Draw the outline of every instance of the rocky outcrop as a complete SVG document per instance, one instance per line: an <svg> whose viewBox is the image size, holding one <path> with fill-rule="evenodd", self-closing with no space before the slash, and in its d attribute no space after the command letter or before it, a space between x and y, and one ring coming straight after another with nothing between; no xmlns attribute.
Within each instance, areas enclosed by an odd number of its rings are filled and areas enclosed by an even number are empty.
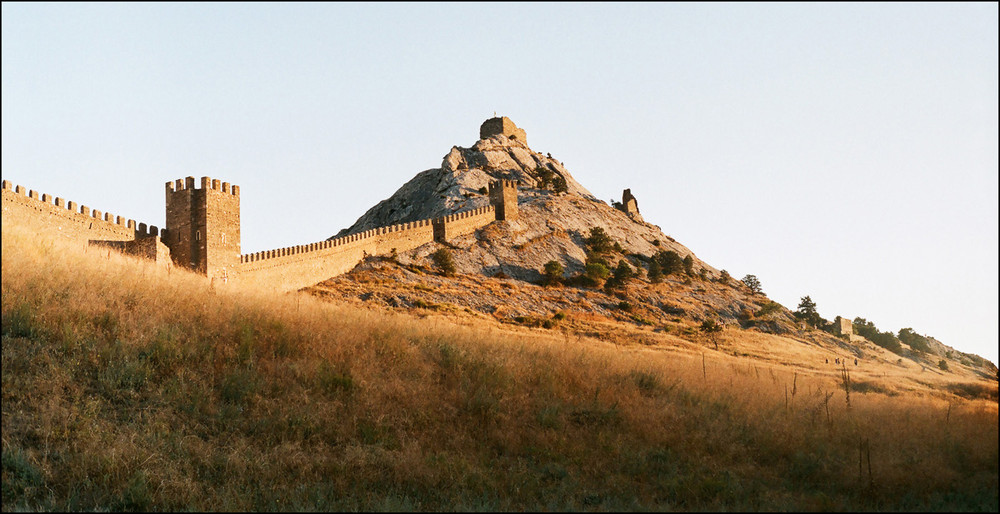
<svg viewBox="0 0 1000 514"><path fill-rule="evenodd" d="M389 225L436 217L489 205L487 186L492 181L504 179L519 181L518 202L520 213L517 219L497 222L475 233L450 241L455 247L468 250L454 253L456 264L460 272L492 275L498 272L525 280L536 280L544 264L551 260L559 260L570 273L582 270L586 257L585 239L592 227L600 227L629 254L651 255L661 250L674 250L683 258L692 254L697 268L704 268L713 276L717 270L696 258L691 251L662 232L658 226L643 222L641 217L629 215L598 199L574 179L561 162L549 155L533 151L523 141L497 134L477 141L471 148L454 147L444 156L441 167L420 172L390 197L374 206L351 226L336 235L341 236ZM410 252L400 260L420 259L437 248L430 245Z"/></svg>

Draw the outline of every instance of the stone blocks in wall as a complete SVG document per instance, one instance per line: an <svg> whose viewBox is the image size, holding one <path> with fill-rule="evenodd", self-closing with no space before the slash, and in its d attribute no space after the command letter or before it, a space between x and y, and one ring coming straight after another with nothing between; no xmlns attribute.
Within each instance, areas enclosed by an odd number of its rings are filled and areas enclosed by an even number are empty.
<svg viewBox="0 0 1000 514"><path fill-rule="evenodd" d="M503 135L510 139L517 140L527 145L526 138L526 134L524 130L519 128L508 117L495 117L484 121L480 128L480 139L485 139L494 135Z"/></svg>
<svg viewBox="0 0 1000 514"><path fill-rule="evenodd" d="M2 194L3 216L5 221L10 221L27 226L38 233L78 241L85 245L90 240L129 241L149 234L135 232L135 220L127 220L128 225L123 223L123 218L78 204L63 198L36 192L32 195L25 195L25 187L15 186L8 181L3 181Z"/></svg>
<svg viewBox="0 0 1000 514"><path fill-rule="evenodd" d="M849 336L853 334L853 325L851 320L837 316L834 322L834 331L836 335L840 335Z"/></svg>

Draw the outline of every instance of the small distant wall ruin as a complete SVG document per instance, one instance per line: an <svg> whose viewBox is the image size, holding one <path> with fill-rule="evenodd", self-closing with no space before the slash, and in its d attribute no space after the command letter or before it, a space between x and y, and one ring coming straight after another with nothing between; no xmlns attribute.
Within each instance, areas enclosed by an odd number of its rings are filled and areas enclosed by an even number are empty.
<svg viewBox="0 0 1000 514"><path fill-rule="evenodd" d="M836 335L845 336L849 336L853 335L853 325L851 320L837 316L834 322L833 330Z"/></svg>
<svg viewBox="0 0 1000 514"><path fill-rule="evenodd" d="M631 193L630 189L624 189L622 197L622 201L619 209L638 221L643 221L638 208L636 199Z"/></svg>
<svg viewBox="0 0 1000 514"><path fill-rule="evenodd" d="M89 240L91 246L111 248L121 253L148 260L170 267L172 263L169 249L158 236L151 236L137 239L124 241L102 240Z"/></svg>

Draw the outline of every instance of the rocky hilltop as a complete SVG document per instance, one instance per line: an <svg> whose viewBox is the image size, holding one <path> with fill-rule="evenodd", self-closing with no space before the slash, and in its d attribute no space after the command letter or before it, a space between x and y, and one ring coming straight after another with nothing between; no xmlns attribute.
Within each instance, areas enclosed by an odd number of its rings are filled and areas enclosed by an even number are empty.
<svg viewBox="0 0 1000 514"><path fill-rule="evenodd" d="M692 251L663 233L659 227L611 206L597 198L575 180L559 160L532 150L526 143L523 130L517 128L506 118L495 118L483 124L481 138L469 148L455 146L444 156L441 166L421 172L401 187L389 198L372 207L350 227L339 232L337 237L389 225L442 216L489 205L487 185L495 180L516 180L519 184L518 199L519 217L451 241L453 245L464 250L454 256L459 272L492 275L500 273L523 280L537 280L545 263L552 260L560 261L570 273L582 271L586 258L585 240L591 228L600 227L629 254L651 255L662 250L673 250L682 258L691 255L698 269L705 269L708 276L716 276L717 270L696 257ZM502 120L512 129L489 134L488 125L495 120Z"/></svg>
<svg viewBox="0 0 1000 514"><path fill-rule="evenodd" d="M496 180L518 181L518 216L493 222L472 233L390 256L368 256L350 272L304 289L314 295L407 311L415 309L491 318L504 323L552 327L559 325L565 333L587 334L608 341L670 347L705 344L702 324L711 320L742 331L771 334L793 343L785 356L772 345L720 345L712 338L712 348L765 360L800 361L799 351L815 352L814 361L826 367L842 358L880 361L904 369L935 372L942 358L951 362L951 372L986 378L995 377L996 368L982 358L959 352L928 337L926 350L916 351L906 346L895 354L861 337L808 327L789 310L697 258L689 249L663 233L659 226L644 222L629 189L623 193L623 205L611 206L598 199L572 177L560 161L527 146L526 133L507 118L493 118L482 125L479 139L469 148L454 146L444 157L440 167L420 172L391 196L370 209L338 237L390 225L449 215L490 205L487 185ZM590 254L612 270L624 262L636 273L623 281L586 284L579 280ZM654 280L648 276L657 253L671 250L692 260L688 269ZM600 227L614 243L613 250L594 252L587 242L591 229ZM443 273L431 255L443 247L449 247L456 273ZM552 284L541 274L548 261L557 261L565 267L561 283ZM736 337L753 341L756 335Z"/></svg>

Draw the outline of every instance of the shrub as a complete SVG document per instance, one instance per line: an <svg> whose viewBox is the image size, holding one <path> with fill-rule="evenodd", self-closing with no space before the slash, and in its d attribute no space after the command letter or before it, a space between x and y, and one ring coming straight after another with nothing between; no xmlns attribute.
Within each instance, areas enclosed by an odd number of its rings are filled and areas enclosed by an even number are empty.
<svg viewBox="0 0 1000 514"><path fill-rule="evenodd" d="M563 176L544 166L539 166L534 169L534 174L538 179L536 187L540 189L546 189L555 192L568 192L568 185L566 180Z"/></svg>
<svg viewBox="0 0 1000 514"><path fill-rule="evenodd" d="M694 263L693 258L690 254L684 258L682 262L684 271L687 275L694 276L693 265Z"/></svg>
<svg viewBox="0 0 1000 514"><path fill-rule="evenodd" d="M781 305L773 301L771 301L761 307L757 313L757 317L765 316L780 311Z"/></svg>
<svg viewBox="0 0 1000 514"><path fill-rule="evenodd" d="M949 370L949 366L946 360L942 359L941 359L938 364L939 368L944 371L948 371Z"/></svg>
<svg viewBox="0 0 1000 514"><path fill-rule="evenodd" d="M718 349L718 339L717 334L723 330L723 326L710 317L702 322L699 328L701 332L708 336L713 343L716 350Z"/></svg>
<svg viewBox="0 0 1000 514"><path fill-rule="evenodd" d="M450 251L446 248L441 248L432 254L433 260L441 273L445 276L452 276L456 273L456 268Z"/></svg>
<svg viewBox="0 0 1000 514"><path fill-rule="evenodd" d="M927 338L917 333L911 328L902 328L898 334L898 339L910 346L915 351L922 353L927 353L931 351Z"/></svg>
<svg viewBox="0 0 1000 514"><path fill-rule="evenodd" d="M900 342L892 332L880 332L873 323L857 316L853 321L853 326L854 332L866 338L879 346L887 349L896 354L901 354L903 350Z"/></svg>
<svg viewBox="0 0 1000 514"><path fill-rule="evenodd" d="M648 273L648 278L651 283L658 283L662 281L663 276L662 272L662 268L657 260L655 259L650 261Z"/></svg>
<svg viewBox="0 0 1000 514"><path fill-rule="evenodd" d="M662 272L665 276L677 273L683 270L684 265L683 261L677 253L671 250L667 251L660 251L653 257L659 262L662 269Z"/></svg>
<svg viewBox="0 0 1000 514"><path fill-rule="evenodd" d="M597 287L603 283L610 275L610 270L603 264L595 262L588 262L586 265L582 276L584 285L590 287Z"/></svg>
<svg viewBox="0 0 1000 514"><path fill-rule="evenodd" d="M635 271L627 264L625 260L621 260L614 269L612 277L608 282L608 287L618 287L624 284L629 279L635 277Z"/></svg>
<svg viewBox="0 0 1000 514"><path fill-rule="evenodd" d="M724 284L724 285L728 285L731 279L731 277L727 270L723 269L723 271L722 269L718 278L718 282Z"/></svg>
<svg viewBox="0 0 1000 514"><path fill-rule="evenodd" d="M543 278L543 284L548 285L557 285L561 283L564 269L561 263L554 260L550 260L544 265Z"/></svg>
<svg viewBox="0 0 1000 514"><path fill-rule="evenodd" d="M605 253L611 251L613 247L611 238L606 233L602 227L592 227L589 232L589 236L585 240L586 245L594 252L601 253Z"/></svg>

